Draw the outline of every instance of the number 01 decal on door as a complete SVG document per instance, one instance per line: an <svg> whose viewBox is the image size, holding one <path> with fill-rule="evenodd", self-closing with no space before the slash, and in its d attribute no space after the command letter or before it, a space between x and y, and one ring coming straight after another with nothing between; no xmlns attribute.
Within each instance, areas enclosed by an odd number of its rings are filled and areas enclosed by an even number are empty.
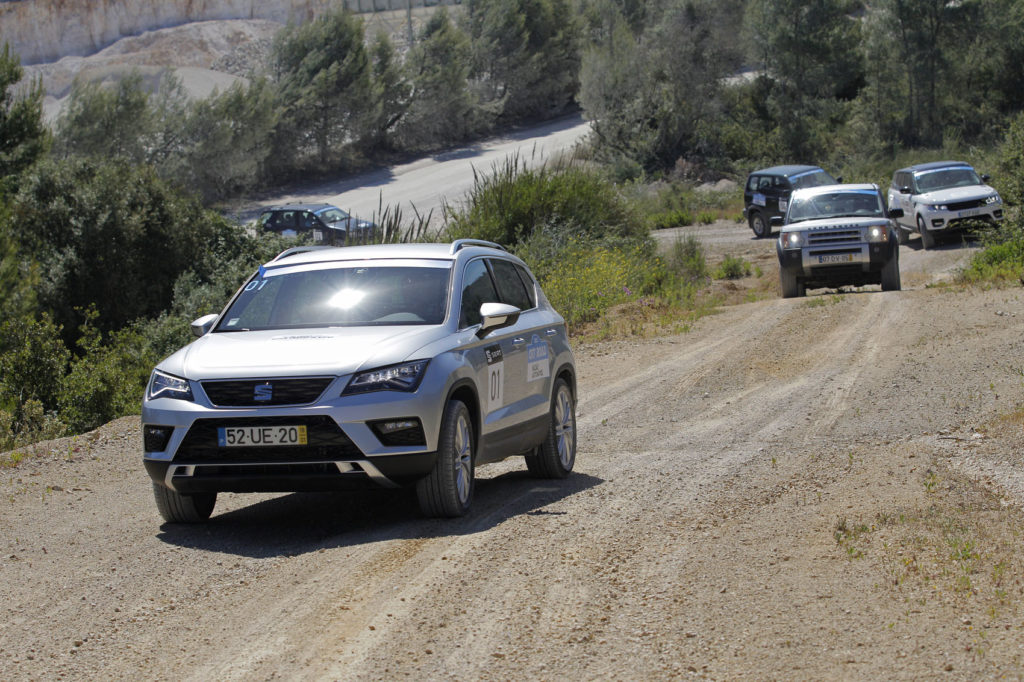
<svg viewBox="0 0 1024 682"><path fill-rule="evenodd" d="M488 413L495 411L503 406L503 393L504 371L503 354L500 346L496 345L484 348L487 363L488 377L487 389L488 393L487 408Z"/></svg>

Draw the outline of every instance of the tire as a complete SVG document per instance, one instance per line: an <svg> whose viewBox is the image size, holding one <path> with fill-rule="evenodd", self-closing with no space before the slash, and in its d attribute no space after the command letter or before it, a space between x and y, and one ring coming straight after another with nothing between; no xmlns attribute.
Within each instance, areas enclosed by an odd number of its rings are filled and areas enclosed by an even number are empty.
<svg viewBox="0 0 1024 682"><path fill-rule="evenodd" d="M566 478L571 472L575 461L577 440L576 429L575 401L568 384L564 379L559 378L555 381L550 410L550 424L544 442L531 454L525 457L527 467L531 475L537 478L556 479Z"/></svg>
<svg viewBox="0 0 1024 682"><path fill-rule="evenodd" d="M784 269L780 269L780 281L783 298L791 298L802 297L806 294L806 289L803 283L799 281L796 275L788 272Z"/></svg>
<svg viewBox="0 0 1024 682"><path fill-rule="evenodd" d="M771 228L770 224L758 210L750 214L748 222L756 238L760 239L768 237L771 235Z"/></svg>
<svg viewBox="0 0 1024 682"><path fill-rule="evenodd" d="M896 255L883 267L881 275L881 287L883 291L899 291L901 288L901 281L898 261L898 257Z"/></svg>
<svg viewBox="0 0 1024 682"><path fill-rule="evenodd" d="M217 493L182 494L154 482L153 490L157 508L164 520L169 523L201 523L206 521L210 518L216 502Z"/></svg>
<svg viewBox="0 0 1024 682"><path fill-rule="evenodd" d="M934 248L936 243L934 235L926 229L924 219L920 216L918 216L917 221L918 230L921 236L922 247L926 250Z"/></svg>
<svg viewBox="0 0 1024 682"><path fill-rule="evenodd" d="M468 409L462 401L452 400L446 406L441 427L436 463L431 473L417 482L416 491L420 509L425 516L440 518L454 518L464 515L470 507L474 486L475 442L473 436L473 427Z"/></svg>

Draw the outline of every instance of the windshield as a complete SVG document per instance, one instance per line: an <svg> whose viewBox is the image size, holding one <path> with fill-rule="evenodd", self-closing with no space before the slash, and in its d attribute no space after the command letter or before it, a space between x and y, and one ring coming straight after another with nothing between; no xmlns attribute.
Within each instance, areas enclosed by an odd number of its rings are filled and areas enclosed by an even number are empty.
<svg viewBox="0 0 1024 682"><path fill-rule="evenodd" d="M788 222L792 223L809 220L843 217L886 217L879 193L867 190L861 191L842 190L794 197L791 202L788 215Z"/></svg>
<svg viewBox="0 0 1024 682"><path fill-rule="evenodd" d="M328 223L332 223L344 220L350 216L339 208L328 208L320 211L317 215L324 221Z"/></svg>
<svg viewBox="0 0 1024 682"><path fill-rule="evenodd" d="M348 326L415 325L436 325L442 323L446 315L450 262L435 266L337 267L291 271L283 274L270 273L258 274L251 279L232 303L216 329L220 332Z"/></svg>
<svg viewBox="0 0 1024 682"><path fill-rule="evenodd" d="M837 184L835 179L823 170L819 169L790 177L790 181L793 189L799 189L833 184Z"/></svg>
<svg viewBox="0 0 1024 682"><path fill-rule="evenodd" d="M968 167L955 167L915 173L915 179L919 193L924 193L951 188L978 185L983 183L974 170Z"/></svg>

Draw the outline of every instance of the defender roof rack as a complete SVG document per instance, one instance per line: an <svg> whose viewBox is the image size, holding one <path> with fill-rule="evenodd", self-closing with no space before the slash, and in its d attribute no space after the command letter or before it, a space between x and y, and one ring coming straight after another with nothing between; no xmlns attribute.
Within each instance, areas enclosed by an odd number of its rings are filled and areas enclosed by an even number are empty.
<svg viewBox="0 0 1024 682"><path fill-rule="evenodd" d="M493 242L477 239L459 239L452 242L450 252L453 255L461 249L470 246L480 246L498 249L503 251L507 251L507 249L501 245Z"/></svg>

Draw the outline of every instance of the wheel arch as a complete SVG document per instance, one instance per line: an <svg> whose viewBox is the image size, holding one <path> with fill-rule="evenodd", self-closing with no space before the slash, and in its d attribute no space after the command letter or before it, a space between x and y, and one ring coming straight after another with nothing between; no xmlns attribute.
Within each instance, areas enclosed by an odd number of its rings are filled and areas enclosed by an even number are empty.
<svg viewBox="0 0 1024 682"><path fill-rule="evenodd" d="M474 452L474 459L478 455L481 441L482 419L479 397L473 382L468 379L463 379L453 384L449 391L444 404L452 400L459 400L465 404L469 413L473 430Z"/></svg>

